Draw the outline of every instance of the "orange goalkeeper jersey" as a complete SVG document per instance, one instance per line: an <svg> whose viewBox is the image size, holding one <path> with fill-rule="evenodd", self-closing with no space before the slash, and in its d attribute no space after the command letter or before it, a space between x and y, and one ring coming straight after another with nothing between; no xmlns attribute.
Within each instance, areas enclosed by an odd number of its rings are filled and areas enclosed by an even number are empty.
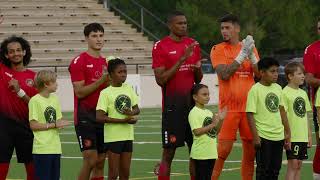
<svg viewBox="0 0 320 180"><path fill-rule="evenodd" d="M230 78L229 80L222 80L218 75L219 85L219 108L227 106L229 112L245 112L247 96L248 92L254 83L253 73L253 69L249 59L246 59L234 74ZM240 42L236 45L232 45L228 43L224 42L212 47L211 52L211 58L212 64L214 68L221 64L231 64L238 55L242 47L242 43ZM258 52L254 48L254 52L258 60L259 58Z"/></svg>

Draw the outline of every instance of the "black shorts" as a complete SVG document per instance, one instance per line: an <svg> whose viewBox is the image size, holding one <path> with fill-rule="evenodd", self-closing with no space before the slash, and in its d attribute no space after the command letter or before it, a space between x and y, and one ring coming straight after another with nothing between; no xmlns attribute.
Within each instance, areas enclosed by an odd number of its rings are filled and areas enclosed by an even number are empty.
<svg viewBox="0 0 320 180"><path fill-rule="evenodd" d="M32 161L32 155L33 137L34 139L33 133L29 127L29 125L24 124L17 122L16 121L4 118L0 118L0 143L1 141L0 150L0 163L9 163L12 157L14 149L16 153L18 162L21 163L28 163Z"/></svg>
<svg viewBox="0 0 320 180"><path fill-rule="evenodd" d="M86 150L97 150L98 153L104 153L108 150L105 149L104 142L104 131L103 124L100 124L91 122L83 121L79 121L77 125L75 127L76 132L78 141L80 148L81 152L85 151Z"/></svg>
<svg viewBox="0 0 320 180"><path fill-rule="evenodd" d="M308 159L307 148L307 144L309 143L305 142L292 142L291 145L291 149L289 152L287 149L286 153L287 157L288 160L293 159L303 160Z"/></svg>
<svg viewBox="0 0 320 180"><path fill-rule="evenodd" d="M162 114L162 142L163 148L173 148L180 147L184 146L186 141L190 151L193 142L193 138L191 129L189 124L188 119L189 112L191 108L186 107L180 108L173 106L167 106Z"/></svg>
<svg viewBox="0 0 320 180"><path fill-rule="evenodd" d="M125 141L121 141L111 142L105 143L106 149L107 149L113 153L120 154L124 152L132 152L133 150L133 141L131 140L127 140Z"/></svg>

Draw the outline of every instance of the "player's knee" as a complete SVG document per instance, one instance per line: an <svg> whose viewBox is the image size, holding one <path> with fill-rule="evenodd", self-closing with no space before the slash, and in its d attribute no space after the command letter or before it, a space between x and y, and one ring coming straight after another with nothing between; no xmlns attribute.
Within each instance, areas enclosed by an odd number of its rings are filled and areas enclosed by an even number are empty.
<svg viewBox="0 0 320 180"><path fill-rule="evenodd" d="M84 159L84 163L90 167L92 168L96 166L97 164L98 159L97 156L85 156Z"/></svg>
<svg viewBox="0 0 320 180"><path fill-rule="evenodd" d="M301 170L302 162L298 161L295 161L292 166L293 170L296 171L297 171Z"/></svg>
<svg viewBox="0 0 320 180"><path fill-rule="evenodd" d="M313 173L313 179L316 180L320 180L320 174L316 173Z"/></svg>
<svg viewBox="0 0 320 180"><path fill-rule="evenodd" d="M227 159L228 155L230 154L231 150L232 147L228 147L228 146L221 145L218 149L218 154L219 158L224 160Z"/></svg>

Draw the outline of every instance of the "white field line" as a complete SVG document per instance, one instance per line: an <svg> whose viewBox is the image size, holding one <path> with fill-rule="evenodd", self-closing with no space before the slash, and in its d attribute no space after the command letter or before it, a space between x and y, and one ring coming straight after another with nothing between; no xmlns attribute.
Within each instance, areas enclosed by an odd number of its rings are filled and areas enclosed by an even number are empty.
<svg viewBox="0 0 320 180"><path fill-rule="evenodd" d="M133 134L138 135L159 135L162 133L158 132L136 132ZM69 131L65 132L62 132L58 134L61 135L75 135L77 134L73 131L69 132Z"/></svg>

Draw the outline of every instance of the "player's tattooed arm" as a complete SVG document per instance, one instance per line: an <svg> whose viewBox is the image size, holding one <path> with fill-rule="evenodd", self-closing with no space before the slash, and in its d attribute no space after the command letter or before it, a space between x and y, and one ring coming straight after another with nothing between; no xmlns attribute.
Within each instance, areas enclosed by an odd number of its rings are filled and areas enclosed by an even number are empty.
<svg viewBox="0 0 320 180"><path fill-rule="evenodd" d="M311 73L306 73L305 80L307 84L315 88L318 88L320 85L320 79L313 77L315 76Z"/></svg>
<svg viewBox="0 0 320 180"><path fill-rule="evenodd" d="M215 69L219 77L223 80L229 80L232 75L237 71L240 66L240 65L237 61L233 61L233 63L228 65L224 64L221 64L216 67L216 69Z"/></svg>

